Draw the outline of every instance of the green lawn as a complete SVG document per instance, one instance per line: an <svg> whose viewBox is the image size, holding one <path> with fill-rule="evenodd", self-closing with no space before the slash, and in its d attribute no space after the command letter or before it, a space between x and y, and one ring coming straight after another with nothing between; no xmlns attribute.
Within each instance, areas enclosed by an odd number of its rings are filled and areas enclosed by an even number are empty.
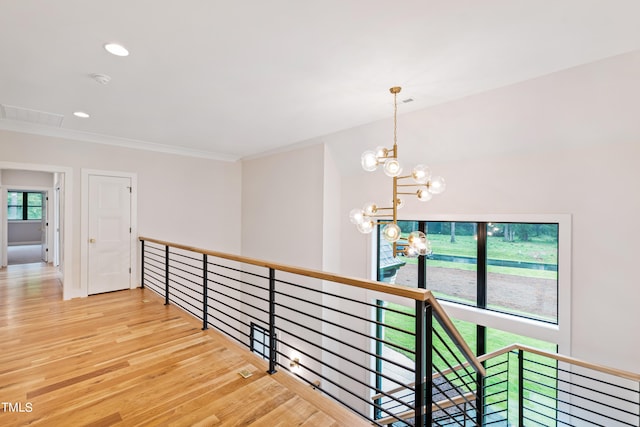
<svg viewBox="0 0 640 427"><path fill-rule="evenodd" d="M487 258L494 259L525 262L536 262L552 264L557 263L557 240L547 236L537 237L531 237L530 240L525 242L521 241L506 242L502 237L493 236L489 236L487 243ZM477 256L477 240L472 236L456 236L455 244L450 242L450 235L438 234L428 234L428 238L431 243L434 253L446 255L473 257Z"/></svg>
<svg viewBox="0 0 640 427"><path fill-rule="evenodd" d="M524 242L519 241L505 242L502 237L495 237L489 236L487 247L487 257L490 259L521 262L552 264L557 264L557 241L543 237L539 238L533 237L530 241ZM440 255L459 256L475 258L477 254L477 242L473 236L457 236L455 244L450 242L450 235L429 234L428 238L431 243L433 253ZM490 273L498 273L518 276L549 279L557 279L557 271L540 270L527 268L505 267L488 265L486 270ZM453 268L461 270L476 271L476 265L463 263L434 260L427 260L427 265L434 267ZM408 264L417 264L417 258L402 258Z"/></svg>

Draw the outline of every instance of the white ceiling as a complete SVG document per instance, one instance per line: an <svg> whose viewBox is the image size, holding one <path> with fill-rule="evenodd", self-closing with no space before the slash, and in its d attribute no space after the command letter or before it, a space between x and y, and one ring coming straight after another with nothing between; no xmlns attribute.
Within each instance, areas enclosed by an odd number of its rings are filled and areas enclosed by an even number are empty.
<svg viewBox="0 0 640 427"><path fill-rule="evenodd" d="M266 152L393 115L388 87L403 86L399 99L414 98L414 102L402 106L405 113L640 48L640 0L178 0L111 0L102 2L82 0L0 0L0 104L64 115L61 129L0 118L0 128L23 130L91 141L130 145L231 160ZM132 52L128 58L113 57L101 47L108 42L120 42ZM112 77L110 84L100 85L88 75L101 72ZM92 115L89 119L76 118L71 114L79 109Z"/></svg>

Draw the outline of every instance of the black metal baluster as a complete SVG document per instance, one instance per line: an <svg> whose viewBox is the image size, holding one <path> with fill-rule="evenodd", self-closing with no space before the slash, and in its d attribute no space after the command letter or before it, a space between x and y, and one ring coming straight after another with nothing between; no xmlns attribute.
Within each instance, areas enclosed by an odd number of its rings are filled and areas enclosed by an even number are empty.
<svg viewBox="0 0 640 427"><path fill-rule="evenodd" d="M525 424L523 424L524 418L523 410L524 402L524 383L523 385L524 363L523 351L521 348L518 352L518 414L518 425L521 426Z"/></svg>
<svg viewBox="0 0 640 427"><path fill-rule="evenodd" d="M167 244L165 247L165 305L169 305L169 288L170 284L169 279L169 247Z"/></svg>
<svg viewBox="0 0 640 427"><path fill-rule="evenodd" d="M202 330L208 330L208 321L207 323L208 315L208 255L203 253L203 319L203 323Z"/></svg>
<svg viewBox="0 0 640 427"><path fill-rule="evenodd" d="M476 424L480 426L483 425L485 408L484 409L485 401L485 378L480 372L476 372ZM476 335L477 339L476 348L476 355L486 354L486 328L481 325L476 325ZM486 369L486 362L482 362L482 364Z"/></svg>
<svg viewBox="0 0 640 427"><path fill-rule="evenodd" d="M426 304L424 316L425 320L424 335L425 357L425 371L422 373L425 379L424 386L426 400L425 403L425 425L432 426L432 420L433 380L432 378L433 366L433 308L431 304Z"/></svg>
<svg viewBox="0 0 640 427"><path fill-rule="evenodd" d="M275 271L273 268L269 268L269 336L270 340L269 351L269 368L268 373L273 374L277 372L276 368L277 356L276 347L277 343L275 329Z"/></svg>
<svg viewBox="0 0 640 427"><path fill-rule="evenodd" d="M141 239L141 288L144 289L144 281L145 261L145 241Z"/></svg>
<svg viewBox="0 0 640 427"><path fill-rule="evenodd" d="M432 383L431 374L427 372L431 369L432 361L432 346L431 319L432 315L431 306L424 301L416 300L415 305L415 376L415 426L421 426L430 425L431 421L431 398L427 399L427 394L431 394Z"/></svg>

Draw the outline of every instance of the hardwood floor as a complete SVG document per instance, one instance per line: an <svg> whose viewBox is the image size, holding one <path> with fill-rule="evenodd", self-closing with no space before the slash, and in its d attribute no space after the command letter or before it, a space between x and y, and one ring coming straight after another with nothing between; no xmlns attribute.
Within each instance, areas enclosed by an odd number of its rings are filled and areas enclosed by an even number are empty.
<svg viewBox="0 0 640 427"><path fill-rule="evenodd" d="M163 306L163 300L150 291L138 289L116 292L62 302L60 284L52 268L25 265L0 269L0 426L38 425L47 426L153 426L160 425L183 426L339 426L369 425L370 424L283 372L267 375L267 363L214 331L201 331L199 322L173 306ZM254 374L245 380L237 372L247 369Z"/></svg>

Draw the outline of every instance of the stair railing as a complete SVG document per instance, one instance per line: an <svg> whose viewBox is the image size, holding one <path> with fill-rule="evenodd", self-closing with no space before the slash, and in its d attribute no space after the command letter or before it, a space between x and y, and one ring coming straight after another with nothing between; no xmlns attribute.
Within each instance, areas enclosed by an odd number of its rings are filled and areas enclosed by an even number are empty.
<svg viewBox="0 0 640 427"><path fill-rule="evenodd" d="M485 367L486 373L478 390L482 395L481 421L477 424L484 426L597 426L606 427L629 426L638 427L640 423L640 374L596 364L520 344L513 344L478 357ZM468 362L450 368L444 374L468 368ZM400 393L402 388L396 388L386 393ZM440 374L434 372L434 378Z"/></svg>
<svg viewBox="0 0 640 427"><path fill-rule="evenodd" d="M386 425L380 420L384 417L410 425L427 426L437 419L470 419L468 407L475 413L483 409L476 404L477 372L484 376L485 370L431 292L276 263L144 237L140 237L141 245L141 285L163 297L166 304L174 304L201 320L203 329L214 328L267 360L269 364L268 372L274 374L279 370L287 371L366 418L376 425ZM410 317L412 328L404 329L385 324L372 315L381 305L390 296L406 300L412 311L404 314ZM394 328L411 337L410 343L403 345L403 351L413 356L415 362L408 363L380 354L373 349L380 346L398 348L399 344L377 337L373 331L378 327ZM381 376L395 388L402 388L404 396L384 392L373 384L375 376ZM378 359L404 373L399 377L376 368ZM466 372L448 371L452 365L467 364ZM434 381L432 372L436 372L444 379Z"/></svg>
<svg viewBox="0 0 640 427"><path fill-rule="evenodd" d="M601 365L519 344L514 344L477 358L482 361L486 361L487 375L484 379L485 403L483 425L506 425L582 426L586 425L607 427L628 426L638 427L640 423L640 374ZM509 413L506 417L500 414Z"/></svg>

